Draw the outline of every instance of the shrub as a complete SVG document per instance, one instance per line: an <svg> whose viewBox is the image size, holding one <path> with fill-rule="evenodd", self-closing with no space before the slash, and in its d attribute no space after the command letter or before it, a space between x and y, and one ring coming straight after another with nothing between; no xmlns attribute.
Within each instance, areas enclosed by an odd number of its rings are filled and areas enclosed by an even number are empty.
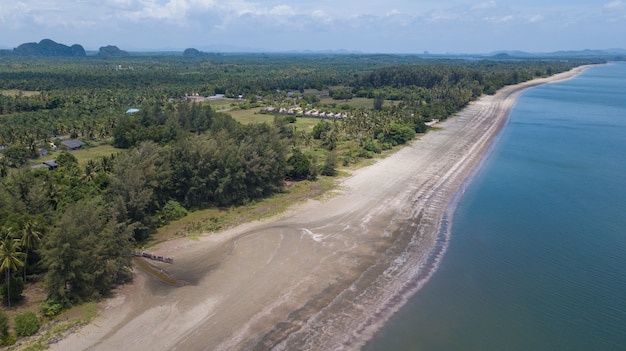
<svg viewBox="0 0 626 351"><path fill-rule="evenodd" d="M370 159L374 157L374 154L370 151L368 151L364 149L360 149L358 155L359 157L364 158Z"/></svg>
<svg viewBox="0 0 626 351"><path fill-rule="evenodd" d="M373 152L377 154L380 154L382 151L381 146L377 143L371 140L367 140L364 144L363 147L365 150Z"/></svg>
<svg viewBox="0 0 626 351"><path fill-rule="evenodd" d="M316 139L321 139L322 137L322 133L330 131L332 129L332 125L329 122L325 121L319 121L314 127L312 131L313 138Z"/></svg>
<svg viewBox="0 0 626 351"><path fill-rule="evenodd" d="M376 137L383 143L389 143L393 146L406 143L415 137L415 133L414 126L410 126L405 124L393 123L392 124L389 132L385 133L381 133Z"/></svg>
<svg viewBox="0 0 626 351"><path fill-rule="evenodd" d="M174 200L169 200L163 207L160 211L160 216L163 222L167 222L179 219L185 217L189 212L178 202Z"/></svg>
<svg viewBox="0 0 626 351"><path fill-rule="evenodd" d="M325 176L334 176L337 174L336 167L336 158L335 154L331 152L327 156L324 164L321 171L321 174Z"/></svg>
<svg viewBox="0 0 626 351"><path fill-rule="evenodd" d="M16 315L14 320L15 324L15 330L17 335L25 337L33 335L39 330L40 326L40 322L38 317L35 313L31 311L27 311Z"/></svg>
<svg viewBox="0 0 626 351"><path fill-rule="evenodd" d="M62 303L52 299L50 299L43 302L42 302L40 306L43 314L47 317L53 317L58 315L63 309L63 305Z"/></svg>
<svg viewBox="0 0 626 351"><path fill-rule="evenodd" d="M8 329L9 331L9 318L4 310L0 310L0 338L4 338L5 337L9 334Z"/></svg>
<svg viewBox="0 0 626 351"><path fill-rule="evenodd" d="M348 155L349 156L344 156L343 159L343 163L342 161L343 166L347 166L349 165L351 161L351 157Z"/></svg>
<svg viewBox="0 0 626 351"><path fill-rule="evenodd" d="M12 334L8 334L0 338L0 346L7 346L15 344L16 340L14 335Z"/></svg>
<svg viewBox="0 0 626 351"><path fill-rule="evenodd" d="M287 161L289 169L286 175L295 180L310 179L316 179L316 171L313 163L310 157L309 157L303 153L298 149L296 149Z"/></svg>

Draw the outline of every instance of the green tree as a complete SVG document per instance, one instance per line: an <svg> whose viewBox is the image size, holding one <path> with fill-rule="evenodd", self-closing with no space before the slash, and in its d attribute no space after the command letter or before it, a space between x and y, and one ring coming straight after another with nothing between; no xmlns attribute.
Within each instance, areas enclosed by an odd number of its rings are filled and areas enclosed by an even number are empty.
<svg viewBox="0 0 626 351"><path fill-rule="evenodd" d="M4 178L8 176L9 163L8 159L4 157L1 157L0 160L0 178Z"/></svg>
<svg viewBox="0 0 626 351"><path fill-rule="evenodd" d="M119 215L118 222L124 222L134 230L135 238L140 241L147 238L149 231L156 226L156 213L160 204L164 204L167 200L168 193L167 188L170 183L171 169L165 149L160 149L154 142L144 142L127 153L122 154L116 158L114 172L108 194L115 207L115 213Z"/></svg>
<svg viewBox="0 0 626 351"><path fill-rule="evenodd" d="M61 302L64 306L73 301L87 300L108 294L110 290L114 285L126 280L130 276L131 241L132 229L127 227L124 223L119 223L113 220L117 216L109 213L100 199L94 198L80 201L67 207L61 217L57 225L45 238L42 252L43 258L42 262L47 271L44 278L49 300Z"/></svg>
<svg viewBox="0 0 626 351"><path fill-rule="evenodd" d="M11 272L20 268L24 265L23 259L24 253L20 252L19 253L20 243L19 239L13 238L10 230L5 228L3 230L3 238L0 244L0 268L5 271L7 290L6 288L7 302L9 307L11 307L11 297L10 278Z"/></svg>
<svg viewBox="0 0 626 351"><path fill-rule="evenodd" d="M336 149L339 139L339 133L336 129L331 129L331 130L327 132L322 134L321 139L322 137L323 143L322 143L328 150L332 151Z"/></svg>
<svg viewBox="0 0 626 351"><path fill-rule="evenodd" d="M334 176L337 174L336 167L337 159L336 161L336 156L334 152L329 152L326 156L326 158L323 166L321 172L322 175L329 176Z"/></svg>
<svg viewBox="0 0 626 351"><path fill-rule="evenodd" d="M4 150L4 157L6 158L8 165L15 167L20 167L24 165L27 161L30 155L29 149L22 145L12 145Z"/></svg>
<svg viewBox="0 0 626 351"><path fill-rule="evenodd" d="M315 176L314 166L311 158L306 155L299 149L295 149L292 155L287 160L288 167L287 175L295 180L300 180L310 178L314 178Z"/></svg>
<svg viewBox="0 0 626 351"><path fill-rule="evenodd" d="M328 122L324 120L319 122L314 126L314 127L312 131L312 135L314 139L321 139L323 134L328 132L332 129L332 125Z"/></svg>
<svg viewBox="0 0 626 351"><path fill-rule="evenodd" d="M67 151L61 151L61 152L56 159L56 162L61 166L68 167L71 165L78 165L78 161L76 157L69 152Z"/></svg>
<svg viewBox="0 0 626 351"><path fill-rule="evenodd" d="M302 144L305 148L309 148L312 144L313 142L313 135L305 130L301 130L299 133L299 139L301 140Z"/></svg>
<svg viewBox="0 0 626 351"><path fill-rule="evenodd" d="M415 132L413 127L405 124L395 123L391 123L390 129L388 133L383 133L381 141L385 142L389 142L394 145L403 144L409 141L415 137Z"/></svg>
<svg viewBox="0 0 626 351"><path fill-rule="evenodd" d="M93 290L92 295L101 296L107 296L116 285L126 282L132 278L132 266L131 257L133 234L133 230L123 223L119 223L110 219L105 224L101 231L93 233L89 240L93 240L95 243L91 252L91 260L89 264L89 269L93 275ZM114 216L105 216L106 217L116 217Z"/></svg>
<svg viewBox="0 0 626 351"><path fill-rule="evenodd" d="M373 108L378 111L382 110L383 105L385 100L382 94L378 94L374 97L373 104Z"/></svg>
<svg viewBox="0 0 626 351"><path fill-rule="evenodd" d="M41 238L41 233L38 227L38 223L31 219L27 219L22 223L21 234L21 245L24 250L24 282L26 282L26 276L27 272L26 270L28 262L28 256L29 252L38 248Z"/></svg>

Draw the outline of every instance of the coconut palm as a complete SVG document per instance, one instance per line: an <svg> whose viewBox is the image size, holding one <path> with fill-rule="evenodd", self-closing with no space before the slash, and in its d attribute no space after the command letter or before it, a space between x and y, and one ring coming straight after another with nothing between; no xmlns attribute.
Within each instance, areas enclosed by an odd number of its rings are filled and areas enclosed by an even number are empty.
<svg viewBox="0 0 626 351"><path fill-rule="evenodd" d="M84 172L81 177L81 181L84 183L88 183L92 181L97 177L98 173L98 168L101 166L98 164L93 160L88 160L85 166L84 171Z"/></svg>
<svg viewBox="0 0 626 351"><path fill-rule="evenodd" d="M11 271L16 270L24 265L24 261L22 259L25 253L19 252L20 244L20 240L16 239L11 236L11 231L7 229L3 229L3 238L0 242L0 269L5 269L7 289L6 287L8 306L11 307L10 286L10 275Z"/></svg>
<svg viewBox="0 0 626 351"><path fill-rule="evenodd" d="M41 239L41 233L38 229L38 225L36 221L32 220L27 220L22 224L21 235L21 246L24 250L24 283L26 280L26 270L28 255L29 251L33 250L37 248Z"/></svg>
<svg viewBox="0 0 626 351"><path fill-rule="evenodd" d="M7 177L9 168L9 164L8 159L4 158L6 157L1 157L0 160L0 178L4 178Z"/></svg>

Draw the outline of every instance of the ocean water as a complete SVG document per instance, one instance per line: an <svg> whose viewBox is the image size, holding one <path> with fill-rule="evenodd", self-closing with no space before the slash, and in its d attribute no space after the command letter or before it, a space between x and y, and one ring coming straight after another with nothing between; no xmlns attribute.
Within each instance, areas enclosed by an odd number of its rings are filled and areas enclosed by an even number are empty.
<svg viewBox="0 0 626 351"><path fill-rule="evenodd" d="M450 245L435 275L386 325L365 347L365 351L420 350L534 350L626 350L626 63L613 63L607 65L592 67L573 79L526 90L519 99L490 154L467 185L452 218Z"/></svg>

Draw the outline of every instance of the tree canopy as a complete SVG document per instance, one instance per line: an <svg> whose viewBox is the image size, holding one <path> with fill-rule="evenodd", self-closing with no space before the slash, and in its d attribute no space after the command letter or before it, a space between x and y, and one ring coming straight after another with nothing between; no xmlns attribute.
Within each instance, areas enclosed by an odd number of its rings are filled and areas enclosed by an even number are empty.
<svg viewBox="0 0 626 351"><path fill-rule="evenodd" d="M337 159L347 165L357 158L368 158L410 140L427 130L426 122L446 118L483 94L491 94L503 86L557 73L587 62L577 61L509 61L427 60L408 55L365 55L211 54L188 49L184 57L128 56L115 47L102 47L100 57L45 58L3 57L0 61L0 193L0 261L7 293L27 276L42 277L51 303L65 305L106 296L114 286L130 278L132 247L148 238L161 225L196 209L236 206L283 191L285 182L337 175ZM62 150L61 140L80 139L86 144L107 144L114 152L81 162L73 151ZM279 111L272 122L242 124L229 115L228 109L248 108L275 107ZM211 101L198 103L188 100L221 93L232 104L227 108L213 106ZM45 152L55 152L56 160L52 167L29 168ZM305 111L315 111L320 120L302 128L298 123ZM35 47L66 52L66 48L44 41ZM34 50L31 44L19 50ZM78 56L79 48L69 48Z"/></svg>

